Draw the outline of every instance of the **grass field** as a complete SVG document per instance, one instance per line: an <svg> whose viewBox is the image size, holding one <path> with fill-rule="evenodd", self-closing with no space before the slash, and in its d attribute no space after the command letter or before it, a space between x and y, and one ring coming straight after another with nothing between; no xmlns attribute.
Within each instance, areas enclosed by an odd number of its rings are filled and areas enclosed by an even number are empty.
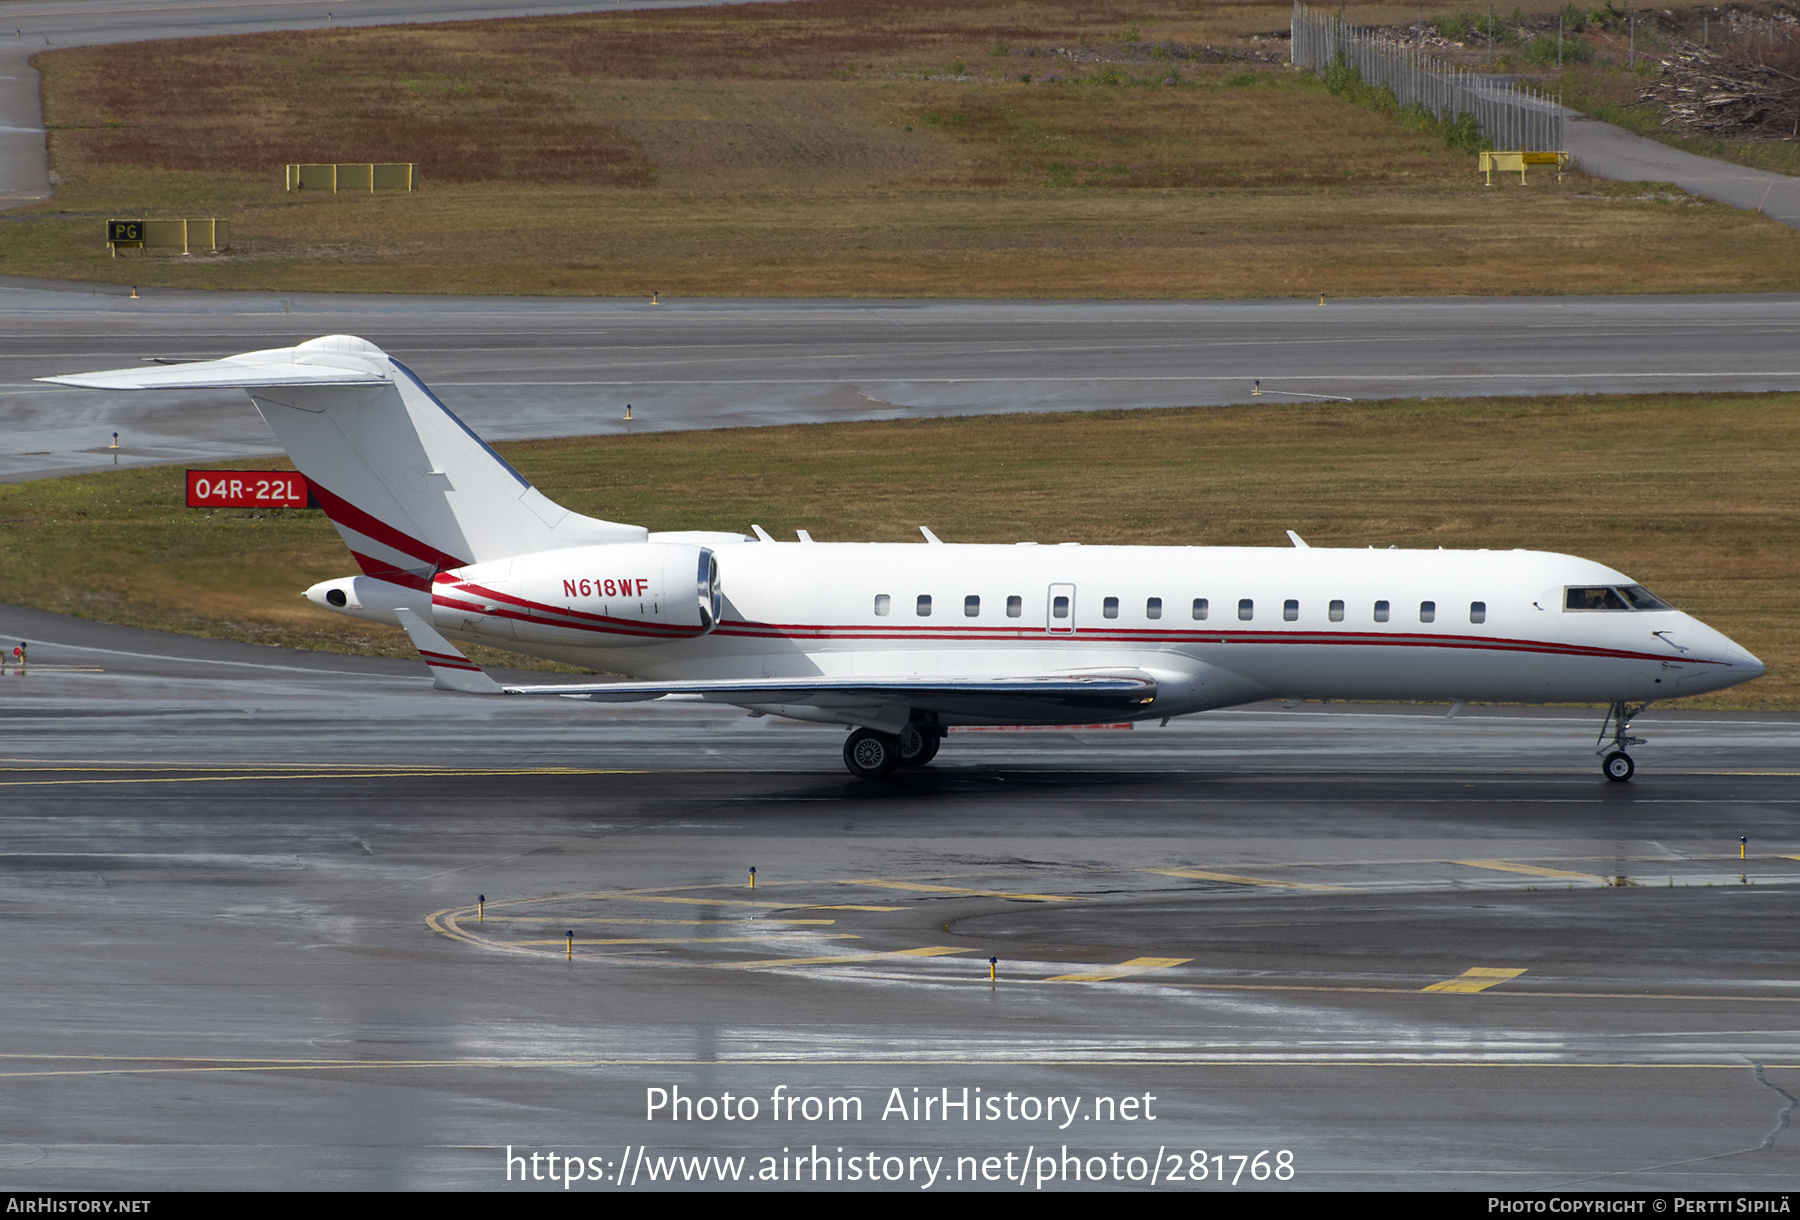
<svg viewBox="0 0 1800 1220"><path fill-rule="evenodd" d="M15 274L147 284L300 290L730 296L1122 297L1776 291L1800 285L1800 231L1667 191L1575 178L1483 188L1471 155L1448 151L1439 138L1332 96L1310 75L1276 63L1287 44L1254 36L1287 27L1286 3L814 0L798 3L127 44L40 53L56 199L0 218L0 260ZM105 255L105 218L216 215L232 221L233 251L219 256ZM425 189L408 196L284 192L284 163L333 160L417 161ZM1349 15L1369 25L1412 18L1413 9L1363 5Z"/></svg>
<svg viewBox="0 0 1800 1220"><path fill-rule="evenodd" d="M917 541L923 523L949 541L1284 545L1290 527L1316 546L1525 547L1579 554L1617 567L1749 647L1770 665L1768 677L1713 699L1708 705L1800 710L1800 634L1795 627L1793 590L1800 585L1800 495L1791 468L1800 432L1800 395L1459 400L989 417L696 432L508 444L497 447L550 496L579 511L660 529L766 527L779 538L805 527L820 541ZM296 595L308 584L355 570L347 552L320 513L204 513L184 508L181 470L161 467L0 486L0 589L7 601L131 625L324 649L413 655L399 631L349 620L312 607Z"/></svg>

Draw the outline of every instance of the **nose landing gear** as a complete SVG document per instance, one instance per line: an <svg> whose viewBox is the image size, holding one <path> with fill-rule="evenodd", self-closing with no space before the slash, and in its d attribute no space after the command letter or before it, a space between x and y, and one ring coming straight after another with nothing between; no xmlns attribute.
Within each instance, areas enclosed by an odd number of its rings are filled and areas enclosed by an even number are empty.
<svg viewBox="0 0 1800 1220"><path fill-rule="evenodd" d="M1620 700L1611 704L1597 741L1596 754L1602 755L1602 770L1609 781L1624 782L1631 780L1635 770L1635 763L1625 751L1627 746L1646 744L1646 738L1628 735L1631 721L1649 706L1648 702L1632 707ZM1607 742L1609 727L1612 731L1611 741Z"/></svg>

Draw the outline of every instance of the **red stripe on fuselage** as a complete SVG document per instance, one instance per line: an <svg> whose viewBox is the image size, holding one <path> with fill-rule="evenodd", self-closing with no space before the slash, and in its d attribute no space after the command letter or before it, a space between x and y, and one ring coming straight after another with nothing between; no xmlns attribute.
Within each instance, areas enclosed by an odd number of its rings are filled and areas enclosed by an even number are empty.
<svg viewBox="0 0 1800 1220"><path fill-rule="evenodd" d="M585 631L673 639L687 639L703 634L702 628L666 625L570 610L507 594L459 579L447 573L440 573L435 579L433 591L434 604L511 620ZM477 596L485 600L523 608L524 613L459 600L442 591L447 584L460 593Z"/></svg>
<svg viewBox="0 0 1800 1220"><path fill-rule="evenodd" d="M445 553L389 525L333 493L309 477L314 494L329 519L435 568L461 568L472 561Z"/></svg>

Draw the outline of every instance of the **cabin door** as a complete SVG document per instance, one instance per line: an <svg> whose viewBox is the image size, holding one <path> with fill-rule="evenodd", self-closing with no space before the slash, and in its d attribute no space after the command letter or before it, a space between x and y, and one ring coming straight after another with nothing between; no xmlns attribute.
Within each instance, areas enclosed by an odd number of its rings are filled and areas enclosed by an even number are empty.
<svg viewBox="0 0 1800 1220"><path fill-rule="evenodd" d="M1048 590L1046 610L1047 616L1047 630L1053 634L1069 634L1075 631L1075 603L1076 589L1073 584L1051 584Z"/></svg>

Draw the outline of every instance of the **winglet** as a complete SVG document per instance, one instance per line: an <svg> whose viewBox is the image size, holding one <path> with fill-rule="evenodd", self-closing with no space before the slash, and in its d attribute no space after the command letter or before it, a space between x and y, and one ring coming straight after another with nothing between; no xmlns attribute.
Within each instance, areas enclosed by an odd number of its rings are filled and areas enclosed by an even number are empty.
<svg viewBox="0 0 1800 1220"><path fill-rule="evenodd" d="M504 694L502 687L446 640L434 627L427 623L413 610L403 607L394 609L394 614L434 674L434 688L479 694Z"/></svg>
<svg viewBox="0 0 1800 1220"><path fill-rule="evenodd" d="M1290 529L1286 531L1287 536L1296 548L1310 549L1309 545L1298 535L1296 531Z"/></svg>

